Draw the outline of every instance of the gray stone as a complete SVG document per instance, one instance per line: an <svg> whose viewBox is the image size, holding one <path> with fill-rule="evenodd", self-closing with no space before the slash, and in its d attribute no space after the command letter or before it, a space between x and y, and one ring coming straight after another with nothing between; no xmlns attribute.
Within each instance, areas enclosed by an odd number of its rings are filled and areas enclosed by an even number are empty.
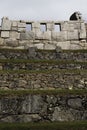
<svg viewBox="0 0 87 130"><path fill-rule="evenodd" d="M23 40L32 40L36 37L34 37L34 33L30 31L31 32L21 33L20 35L20 39Z"/></svg>
<svg viewBox="0 0 87 130"><path fill-rule="evenodd" d="M11 30L11 21L7 18L3 18L2 21L1 29L4 30L9 30L7 31Z"/></svg>
<svg viewBox="0 0 87 130"><path fill-rule="evenodd" d="M35 58L36 54L36 52L37 48L35 47L29 47L28 50L28 54L30 58Z"/></svg>
<svg viewBox="0 0 87 130"><path fill-rule="evenodd" d="M26 23L20 23L22 22L18 23L18 28L26 28Z"/></svg>
<svg viewBox="0 0 87 130"><path fill-rule="evenodd" d="M12 27L17 27L18 26L18 22L16 21L12 21Z"/></svg>
<svg viewBox="0 0 87 130"><path fill-rule="evenodd" d="M74 119L73 115L72 114L69 110L64 110L59 107L55 107L54 114L53 112L52 119L50 120L55 121L73 121Z"/></svg>
<svg viewBox="0 0 87 130"><path fill-rule="evenodd" d="M44 44L42 43L37 43L39 44L34 44L35 47L37 47L37 49L43 49L44 48Z"/></svg>
<svg viewBox="0 0 87 130"><path fill-rule="evenodd" d="M79 34L78 30L75 30L71 31L71 30L67 32L68 36L68 40L79 40Z"/></svg>
<svg viewBox="0 0 87 130"><path fill-rule="evenodd" d="M5 42L6 46L15 47L19 46L18 45L18 41L13 39L6 39Z"/></svg>
<svg viewBox="0 0 87 130"><path fill-rule="evenodd" d="M4 39L2 38L0 38L0 46L3 46L4 44Z"/></svg>
<svg viewBox="0 0 87 130"><path fill-rule="evenodd" d="M10 38L13 39L20 39L20 33L13 31L11 31L10 34Z"/></svg>
<svg viewBox="0 0 87 130"><path fill-rule="evenodd" d="M42 105L42 100L41 96L37 95L33 95L35 96L27 96L26 98L22 103L22 108L21 113L24 113L29 114L30 113L34 114L35 113L39 113L39 111L40 111L43 104Z"/></svg>
<svg viewBox="0 0 87 130"><path fill-rule="evenodd" d="M52 44L44 44L44 49L47 50L55 50L56 46Z"/></svg>
<svg viewBox="0 0 87 130"><path fill-rule="evenodd" d="M68 100L68 103L69 107L76 109L82 108L82 100L79 98L72 98Z"/></svg>
<svg viewBox="0 0 87 130"><path fill-rule="evenodd" d="M9 31L1 31L1 37L4 38L9 38L10 34L9 36Z"/></svg>

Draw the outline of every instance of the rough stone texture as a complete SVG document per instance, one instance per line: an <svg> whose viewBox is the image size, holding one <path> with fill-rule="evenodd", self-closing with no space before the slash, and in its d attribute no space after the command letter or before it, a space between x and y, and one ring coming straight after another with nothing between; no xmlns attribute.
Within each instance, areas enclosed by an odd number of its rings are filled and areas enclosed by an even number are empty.
<svg viewBox="0 0 87 130"><path fill-rule="evenodd" d="M0 50L0 59L37 59L37 60L41 59L44 60L42 59L51 60L66 60L70 61L68 60L77 61L87 61L87 53L86 49L84 52L84 50L82 51L78 50L80 51L75 50L77 51L72 50L74 51L70 51L54 50L49 50L51 51L47 50L46 51L42 50L43 51L38 50L35 48L31 46L33 44L30 44L30 47L28 45L27 48L27 50L23 50L25 48L21 48L22 50L19 50L17 51L13 49L11 50L7 49L5 53L5 50L1 49ZM28 48L32 48L34 49L34 53L35 53L34 55L32 54L33 57L31 57L28 50L29 50ZM21 49L19 48L21 47L25 47L21 45L18 49ZM58 48L60 48L59 46ZM31 53L33 53L32 51Z"/></svg>
<svg viewBox="0 0 87 130"><path fill-rule="evenodd" d="M2 19L1 30L1 36L3 39L3 40L9 37L12 41L13 43L14 39L17 39L19 43L23 42L21 41L26 41L25 45L23 45L24 47L24 49L28 42L28 44L32 44L32 46L37 46L38 49L47 49L45 50L49 49L51 50L58 46L59 46L63 49L67 50L68 49L72 50L73 49L87 49L87 42L86 44L87 34L86 36L87 32L86 26L87 24L81 19L82 20L65 21L38 21L40 22L34 21L21 21L23 20L17 21L9 20L8 18L4 18ZM31 29L27 29L27 25L29 24L31 25ZM60 30L58 30L56 29L56 25L59 25ZM4 45L3 43L4 48L8 48L8 45ZM81 41L82 41L85 40L85 45L83 42L81 45ZM43 29L41 29L41 25L44 25ZM77 41L78 43L79 44L75 44L75 42L74 41ZM20 44L16 47L22 46ZM74 42L74 44L72 44L73 42ZM31 41L32 39L32 43ZM12 49L12 46L11 47Z"/></svg>
<svg viewBox="0 0 87 130"><path fill-rule="evenodd" d="M4 30L9 30L7 31L11 30L11 21L7 18L2 18L2 23L1 28L4 32Z"/></svg>
<svg viewBox="0 0 87 130"><path fill-rule="evenodd" d="M2 31L1 33L1 37L4 38L9 38L9 31Z"/></svg>
<svg viewBox="0 0 87 130"><path fill-rule="evenodd" d="M20 33L14 32L16 31L11 31L10 34L10 39L20 39Z"/></svg>
<svg viewBox="0 0 87 130"><path fill-rule="evenodd" d="M85 120L87 117L87 100L87 96L68 96L50 95L50 96L45 94L44 96L38 95L30 95L24 96L18 97L20 96L10 97L0 97L0 122L29 122L34 121L32 122L43 121L66 121L81 120ZM74 100L78 102L74 104L74 108L73 106L73 102ZM68 100L69 106L67 103ZM72 100L72 101L69 100L73 99ZM78 104L80 105L77 105Z"/></svg>
<svg viewBox="0 0 87 130"><path fill-rule="evenodd" d="M46 73L46 71L44 72L34 72L28 73L30 72L21 73L23 72L19 73L14 73L16 72L11 73L7 72L9 73L4 72L6 73L0 73L0 88L4 87L3 86L8 88L9 89L20 89L18 88L27 89L52 89L50 88L55 89L70 89L72 86L72 89L87 89L87 73L81 72L77 71L79 72L66 71L60 70L58 73L56 69L55 69L54 73L53 71Z"/></svg>

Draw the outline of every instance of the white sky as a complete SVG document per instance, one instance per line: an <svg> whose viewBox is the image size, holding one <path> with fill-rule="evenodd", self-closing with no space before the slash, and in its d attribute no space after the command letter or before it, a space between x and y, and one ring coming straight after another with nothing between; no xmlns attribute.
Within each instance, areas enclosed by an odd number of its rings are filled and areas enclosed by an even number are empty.
<svg viewBox="0 0 87 130"><path fill-rule="evenodd" d="M10 17L8 18L11 19L17 20L15 19L22 20L68 20L71 14L76 11L80 11L82 13L83 19L87 20L87 0L0 0L0 19L4 16Z"/></svg>

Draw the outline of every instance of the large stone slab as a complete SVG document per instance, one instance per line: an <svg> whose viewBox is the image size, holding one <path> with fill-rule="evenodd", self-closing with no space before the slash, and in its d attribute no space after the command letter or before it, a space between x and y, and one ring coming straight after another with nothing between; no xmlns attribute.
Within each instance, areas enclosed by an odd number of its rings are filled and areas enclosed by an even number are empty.
<svg viewBox="0 0 87 130"><path fill-rule="evenodd" d="M10 34L10 38L13 39L20 39L20 33L19 33L15 31L11 31Z"/></svg>
<svg viewBox="0 0 87 130"><path fill-rule="evenodd" d="M11 30L11 21L7 18L3 18L2 20L1 29L4 30Z"/></svg>
<svg viewBox="0 0 87 130"><path fill-rule="evenodd" d="M73 30L75 31L67 31L68 36L68 40L79 40L79 34L78 30Z"/></svg>
<svg viewBox="0 0 87 130"><path fill-rule="evenodd" d="M20 39L23 40L33 40L34 38L35 37L33 32L31 31L29 32L21 33L20 35Z"/></svg>
<svg viewBox="0 0 87 130"><path fill-rule="evenodd" d="M9 31L1 31L1 37L4 38L9 38L10 34L9 36Z"/></svg>

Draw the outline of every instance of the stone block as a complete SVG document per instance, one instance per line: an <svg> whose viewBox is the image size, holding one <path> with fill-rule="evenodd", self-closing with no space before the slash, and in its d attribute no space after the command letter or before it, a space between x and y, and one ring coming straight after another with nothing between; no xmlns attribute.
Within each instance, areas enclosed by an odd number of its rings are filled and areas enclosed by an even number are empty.
<svg viewBox="0 0 87 130"><path fill-rule="evenodd" d="M60 49L66 50L70 49L70 41L66 41L64 42L59 42L55 45L62 48Z"/></svg>
<svg viewBox="0 0 87 130"><path fill-rule="evenodd" d="M49 31L47 31L43 33L43 39L46 40L51 40L51 32Z"/></svg>
<svg viewBox="0 0 87 130"><path fill-rule="evenodd" d="M44 48L44 44L42 43L37 43L39 44L34 44L36 48L37 46L37 49L43 49Z"/></svg>
<svg viewBox="0 0 87 130"><path fill-rule="evenodd" d="M52 35L52 40L58 41L59 42L68 40L67 39L67 31L54 32L53 30Z"/></svg>
<svg viewBox="0 0 87 130"><path fill-rule="evenodd" d="M18 41L13 39L5 39L5 42L6 46L15 47L19 46L18 45Z"/></svg>
<svg viewBox="0 0 87 130"><path fill-rule="evenodd" d="M85 39L86 37L86 31L85 24L83 23L81 23L81 27L80 34L80 39Z"/></svg>
<svg viewBox="0 0 87 130"><path fill-rule="evenodd" d="M56 46L51 44L44 44L44 49L47 50L55 50L56 48Z"/></svg>
<svg viewBox="0 0 87 130"><path fill-rule="evenodd" d="M0 38L0 46L4 45L4 39L2 38Z"/></svg>
<svg viewBox="0 0 87 130"><path fill-rule="evenodd" d="M1 37L4 38L9 38L9 31L1 31Z"/></svg>
<svg viewBox="0 0 87 130"><path fill-rule="evenodd" d="M18 27L12 27L11 30L14 31L18 31Z"/></svg>
<svg viewBox="0 0 87 130"><path fill-rule="evenodd" d="M47 31L53 31L54 29L54 24L52 23L47 23Z"/></svg>
<svg viewBox="0 0 87 130"><path fill-rule="evenodd" d="M26 32L26 28L18 28L18 32Z"/></svg>
<svg viewBox="0 0 87 130"><path fill-rule="evenodd" d="M30 32L20 33L20 39L23 40L33 40L35 37L33 32L31 30Z"/></svg>
<svg viewBox="0 0 87 130"><path fill-rule="evenodd" d="M69 23L67 22L65 22L61 24L61 31L68 31L69 29Z"/></svg>
<svg viewBox="0 0 87 130"><path fill-rule="evenodd" d="M11 30L11 21L7 18L3 18L2 20L1 29L4 30Z"/></svg>
<svg viewBox="0 0 87 130"><path fill-rule="evenodd" d="M13 27L17 27L18 26L18 22L16 21L12 21L12 25Z"/></svg>
<svg viewBox="0 0 87 130"><path fill-rule="evenodd" d="M32 24L32 28L39 28L40 30L40 23L39 22L35 22L33 23Z"/></svg>
<svg viewBox="0 0 87 130"><path fill-rule="evenodd" d="M13 39L20 39L20 33L19 33L15 31L11 31L10 34L10 38Z"/></svg>
<svg viewBox="0 0 87 130"><path fill-rule="evenodd" d="M79 40L79 35L78 30L73 30L75 31L69 31L67 32L68 36L68 40Z"/></svg>
<svg viewBox="0 0 87 130"><path fill-rule="evenodd" d="M36 31L35 34L35 39L40 40L40 39L45 40L51 40L51 32L49 31L44 32L38 31Z"/></svg>
<svg viewBox="0 0 87 130"><path fill-rule="evenodd" d="M18 23L18 28L26 28L26 23Z"/></svg>

